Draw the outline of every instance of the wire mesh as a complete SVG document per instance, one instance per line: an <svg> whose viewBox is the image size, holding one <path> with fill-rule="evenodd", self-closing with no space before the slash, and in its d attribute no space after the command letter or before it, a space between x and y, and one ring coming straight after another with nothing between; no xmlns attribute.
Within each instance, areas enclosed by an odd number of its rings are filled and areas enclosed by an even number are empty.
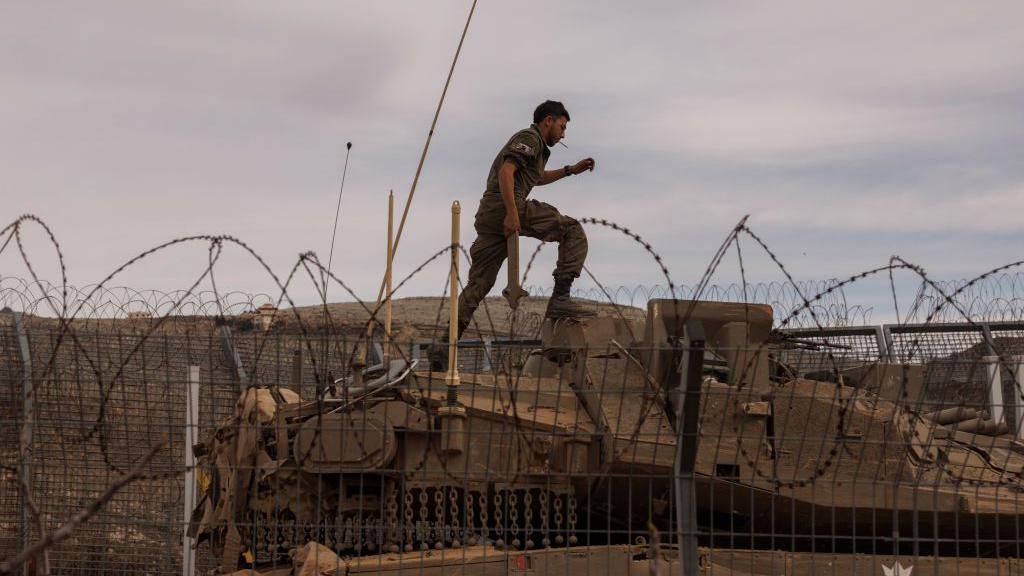
<svg viewBox="0 0 1024 576"><path fill-rule="evenodd" d="M939 284L902 259L842 280L799 284L743 221L731 232L697 285L678 286L653 248L632 231L604 220L580 220L619 231L642 247L664 273L665 289L612 291L593 276L596 319L548 321L540 297L525 299L515 313L498 300L485 300L459 349L458 371L445 367L445 298L396 300L394 329L385 339L380 307L364 302L296 307L288 290L297 274L345 285L305 253L285 280L273 275L280 297L198 290L226 245L249 248L229 236L200 236L166 243L199 242L208 249L206 275L188 290L164 293L0 279L0 302L24 314L0 313L0 401L3 411L0 567L44 537L62 538L32 559L29 573L49 561L51 574L182 573L194 553L197 572L553 574L786 573L804 574L1019 573L1022 480L1022 327L1014 323L1013 264L961 283ZM847 286L895 270L916 274L922 285L896 325L867 326L872 309L847 304ZM739 238L755 241L787 280L761 286L746 282ZM736 250L742 284L719 290L710 282L727 250ZM198 439L186 440L186 412L198 384ZM445 248L412 272L412 276L452 249ZM35 279L19 235L16 244Z"/></svg>
<svg viewBox="0 0 1024 576"><path fill-rule="evenodd" d="M69 539L50 551L55 573L180 573L182 559L185 390L188 366L201 367L200 436L208 453L238 454L239 439L250 433L252 460L200 460L201 495L223 494L231 472L250 478L234 527L239 533L235 565L268 570L294 565L290 552L313 542L326 547L312 549L349 570L423 571L427 548L432 563L463 571L476 563L524 564L535 571L636 569L660 562L663 570L678 570L680 534L675 507L676 414L671 407L681 377L654 370L656 356L672 359L688 349L649 346L642 323L622 323L597 344L584 339L470 342L462 349L476 353L460 376L465 458L447 445L442 415L449 388L445 373L416 370L399 387L371 401L348 406L331 385L350 378L357 341L345 336L267 330L224 333L218 323L194 319L152 333L138 328L149 320L85 321L62 343L57 323L39 318L26 323L38 389L31 490L46 518L70 516L165 437L167 444L146 467L147 477L129 486ZM1017 557L1021 451L1006 439L937 424L923 415L950 407L988 409L984 373L982 329L966 324L956 327L889 327L893 365L915 367L931 396L916 405L898 388L877 380L913 381L915 376L876 373L887 363L874 328L790 331L780 340L736 347L710 344L701 368L700 431L695 473L697 537L705 570L805 566L809 573L838 572L844 562L876 569L894 557L926 562L969 558L982 568L995 559ZM9 325L3 332L5 414L18 414L20 382ZM20 507L15 482L4 482L5 550L16 550ZM198 567L223 566L229 541L223 534L198 546ZM999 325L990 330L1003 355L1017 354L1022 336L1017 326ZM426 359L428 342L393 342L391 356ZM298 390L298 395L274 400L269 390ZM388 463L378 470L361 461L377 457ZM342 474L333 451L351 459ZM1015 413L1018 395L1007 394L1008 413ZM287 410L291 422L266 415ZM945 388L961 390L961 397L948 399ZM962 393L967 385L981 388L971 397Z"/></svg>
<svg viewBox="0 0 1024 576"><path fill-rule="evenodd" d="M22 395L21 391L22 371L18 356L16 339L9 314L0 314L0 379L4 384L0 386L0 466L0 534L0 549L6 555L23 547L22 522L22 504L19 492L19 471L15 464L19 461L19 432L22 428Z"/></svg>

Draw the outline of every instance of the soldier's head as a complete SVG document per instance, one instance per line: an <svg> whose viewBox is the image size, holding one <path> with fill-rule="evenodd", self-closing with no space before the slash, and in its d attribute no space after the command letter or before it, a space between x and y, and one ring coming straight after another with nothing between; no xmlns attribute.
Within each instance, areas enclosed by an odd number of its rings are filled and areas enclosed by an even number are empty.
<svg viewBox="0 0 1024 576"><path fill-rule="evenodd" d="M548 146L553 146L565 136L566 126L570 118L567 110L561 102L551 100L547 100L539 105L534 111L533 120L534 124L537 125L543 139Z"/></svg>

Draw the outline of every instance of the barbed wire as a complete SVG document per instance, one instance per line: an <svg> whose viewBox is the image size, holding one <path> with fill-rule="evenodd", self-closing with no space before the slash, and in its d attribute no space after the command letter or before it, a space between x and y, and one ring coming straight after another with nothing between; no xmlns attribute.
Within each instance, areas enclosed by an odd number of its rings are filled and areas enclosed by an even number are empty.
<svg viewBox="0 0 1024 576"><path fill-rule="evenodd" d="M136 289L122 286L104 287L93 285L75 286L67 285L68 308L79 309L76 319L107 319L152 318L169 314L180 316L213 317L219 315L231 316L255 311L265 304L274 304L275 299L264 293L249 293L241 291L218 293L212 290L202 290L189 293L184 290L161 291L154 289ZM57 302L65 288L44 280L36 281L10 276L0 276L0 308L6 307L30 315L42 317L53 316L48 307L47 302Z"/></svg>
<svg viewBox="0 0 1024 576"><path fill-rule="evenodd" d="M242 317L257 317L269 304L271 321L289 322L307 351L318 388L331 377L327 338L347 327L359 329L356 345L367 347L382 327L382 306L361 301L341 277L325 270L314 253L301 253L283 282L254 250L234 237L209 235L179 238L145 251L116 269L102 283L77 287L67 281L62 252L51 230L35 216L24 216L0 231L0 253L14 245L31 278L0 274L0 308L11 308L36 321L55 320L59 331L39 379L43 386L59 383L61 354L73 354L95 376L100 402L80 415L79 436L59 436L62 444L97 440L107 470L119 473L128 471L113 455L109 407L119 402L114 389L125 386L131 366L144 354L146 341L176 318L223 320ZM1024 319L1024 273L1015 270L1017 263L991 270L972 279L934 281L919 267L895 257L888 265L838 279L794 281L777 255L742 221L731 231L697 285L675 284L664 261L651 244L627 228L608 220L588 218L580 222L615 229L643 248L665 278L666 284L609 287L587 271L596 287L577 288L573 294L598 306L611 306L620 317L643 315L650 300L703 300L768 304L773 310L776 328L868 326L876 312L875 307L851 302L849 287L888 270L897 316L900 306L891 272L908 269L915 277L916 291L900 322L982 322ZM177 244L204 242L208 248L202 271L190 289L165 291L112 286L117 276L131 266ZM217 291L214 271L224 249L234 245L251 255L277 286L279 294ZM828 440L827 457L804 477L783 480L758 465L757 457L741 444L738 449L754 472L781 487L804 487L824 476L845 447L846 417L855 397L839 400L836 430ZM113 360L84 344L87 329L76 325L81 320L125 321L138 327L137 337ZM20 234L23 223L42 225L58 255L61 271L60 284L41 279ZM544 314L522 311L505 325L496 320L502 315L483 301L484 317L473 321L478 331L497 334L507 325L508 337L538 337ZM787 280L758 283L747 282L739 238L752 238ZM363 314L356 319L334 317L324 281L342 287ZM720 285L712 283L731 247L738 251L741 282ZM519 379L504 372L504 409L521 435L515 397ZM300 307L290 294L300 276L312 283L322 302ZM412 279L445 260L440 257L453 249L446 245L405 276L389 296L393 296ZM445 274L429 339L437 344L448 279ZM646 419L651 416L655 395L645 395L631 438L637 437ZM972 481L942 462L936 464L954 483ZM171 470L143 475L148 479L167 478L187 471L178 465ZM526 287L533 298L549 295L551 286L534 284ZM840 362L828 348L824 354L838 376ZM446 459L434 441L426 448L445 465ZM264 339L254 346L255 362L266 352ZM525 278L543 245L538 246L526 267ZM1010 475L1001 475L996 484L1010 484ZM456 245L464 260L470 260L464 246ZM321 349L313 349L314 337L321 338ZM490 362L497 382L499 363ZM910 354L917 352L918 341L913 341ZM123 418L126 409L117 407L117 414ZM211 289L198 289L207 280Z"/></svg>
<svg viewBox="0 0 1024 576"><path fill-rule="evenodd" d="M939 322L958 321L965 317L977 322L984 321L1016 321L1024 319L1024 272L1001 272L981 279L937 280L922 283L908 316L904 321L911 322L922 322L928 319ZM950 294L957 306L952 306L945 296Z"/></svg>
<svg viewBox="0 0 1024 576"><path fill-rule="evenodd" d="M182 290L137 289L125 286L71 285L65 287L43 280L38 281L10 275L0 275L0 309L7 308L38 317L56 317L52 307L61 305L66 291L68 309L78 309L77 319L144 319L170 315L188 317L236 316L255 312L265 305L278 306L281 300L266 293L253 293L237 290L220 293L210 289L189 292ZM944 304L944 293L957 293L956 299L965 316L977 322L1024 320L1024 272L1007 272L994 275L974 284L967 279L933 281L942 292L927 284L919 288L903 322L922 322L929 316L933 322L959 321L962 313ZM774 281L709 285L704 291L702 300L770 304L777 320L802 307L799 294L825 295L814 304L815 313L825 327L867 326L875 320L875 306L851 303L844 286L836 290L829 290L840 282L836 279L798 281L794 283ZM573 289L573 296L586 300L645 310L647 301L672 297L667 285L606 286L606 292L596 287L578 287ZM532 297L547 297L551 294L552 285L531 284L524 287ZM695 286L681 284L675 288L678 299L687 300L694 296ZM791 319L789 327L804 327L813 325L805 311L804 316Z"/></svg>

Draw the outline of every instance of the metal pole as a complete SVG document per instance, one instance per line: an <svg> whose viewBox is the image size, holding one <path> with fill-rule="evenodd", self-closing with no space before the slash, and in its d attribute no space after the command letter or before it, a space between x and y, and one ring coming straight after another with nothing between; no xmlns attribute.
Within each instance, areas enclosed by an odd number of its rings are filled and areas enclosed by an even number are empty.
<svg viewBox="0 0 1024 576"><path fill-rule="evenodd" d="M458 353L457 347L458 333L459 263L460 228L459 230L461 208L458 201L454 201L451 208L451 258L450 281L450 310L449 333L449 368L446 379L448 398L448 404L454 406L457 402L458 387L460 382L457 363Z"/></svg>
<svg viewBox="0 0 1024 576"><path fill-rule="evenodd" d="M186 402L184 456L186 469L184 491L184 522L182 576L195 576L195 540L188 535L192 512L196 504L196 459L192 448L198 441L199 397L199 386L200 366L188 366L188 381L186 389Z"/></svg>
<svg viewBox="0 0 1024 576"><path fill-rule="evenodd" d="M438 102L428 135L422 152L409 193L406 200L395 239L394 250L397 249L415 193L417 185L426 157L452 77L477 4L477 0L473 1L463 29L442 93ZM382 280L376 304L380 304L385 285Z"/></svg>
<svg viewBox="0 0 1024 576"><path fill-rule="evenodd" d="M694 473L699 440L699 412L703 381L703 363L705 344L702 323L690 319L685 328L683 346L679 371L685 385L678 388L682 395L682 402L677 407L679 427L675 467L677 525L679 537L681 560L680 567L682 576L698 576L700 572L698 553L695 482Z"/></svg>
<svg viewBox="0 0 1024 576"><path fill-rule="evenodd" d="M12 325L17 341L18 353L22 366L22 385L23 411L22 430L20 435L21 449L20 469L21 475L21 481L26 490L30 490L32 477L31 472L33 445L34 388L33 383L30 349L26 331L22 322L21 314L6 307L12 318ZM23 500L21 508L20 536L23 550L29 547L30 540L28 503ZM24 572L28 573L27 565Z"/></svg>
<svg viewBox="0 0 1024 576"><path fill-rule="evenodd" d="M226 323L220 327L221 342L226 361L234 371L238 381L240 390L244 390L247 386L248 382L248 378L240 357L233 343L233 336L230 328Z"/></svg>
<svg viewBox="0 0 1024 576"><path fill-rule="evenodd" d="M387 230L387 256L385 280L386 282L384 339L383 361L386 371L390 357L390 346L392 323L392 299L391 295L392 289L393 261L393 243L394 239L393 232L394 198L393 191L390 191L388 199Z"/></svg>
<svg viewBox="0 0 1024 576"><path fill-rule="evenodd" d="M1021 392L1024 379L1024 356L1018 355L1012 357L1014 364L1014 376L1013 401L1015 418L1015 430L1013 430L1014 435L1019 439L1024 439L1024 399L1021 398Z"/></svg>
<svg viewBox="0 0 1024 576"><path fill-rule="evenodd" d="M1003 420L1004 406L1002 386L1002 378L1000 360L998 356L985 356L982 361L985 363L988 380L989 392L990 415L993 422L997 424Z"/></svg>
<svg viewBox="0 0 1024 576"><path fill-rule="evenodd" d="M456 200L452 205L451 249L450 288L449 347L449 367L446 377L447 396L445 405L437 409L442 438L442 451L449 454L459 454L465 451L467 441L465 423L467 410L458 404L458 390L460 382L457 360L459 275L458 271L459 255L459 241L460 205Z"/></svg>
<svg viewBox="0 0 1024 576"><path fill-rule="evenodd" d="M893 336L889 325L883 325L881 328L881 332L885 353L884 362L896 363L900 362L897 352L895 348Z"/></svg>
<svg viewBox="0 0 1024 576"><path fill-rule="evenodd" d="M886 337L885 329L881 326L875 326L875 332L876 344L878 348L879 358L880 362L885 363L891 362L889 341Z"/></svg>

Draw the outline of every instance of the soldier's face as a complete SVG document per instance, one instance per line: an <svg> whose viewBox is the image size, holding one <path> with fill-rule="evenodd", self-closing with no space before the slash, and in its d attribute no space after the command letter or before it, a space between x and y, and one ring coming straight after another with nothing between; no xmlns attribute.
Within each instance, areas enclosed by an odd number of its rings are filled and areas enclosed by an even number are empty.
<svg viewBox="0 0 1024 576"><path fill-rule="evenodd" d="M559 117L547 116L542 123L546 127L545 142L549 147L556 145L559 141L565 137L567 125L567 119L564 117Z"/></svg>

